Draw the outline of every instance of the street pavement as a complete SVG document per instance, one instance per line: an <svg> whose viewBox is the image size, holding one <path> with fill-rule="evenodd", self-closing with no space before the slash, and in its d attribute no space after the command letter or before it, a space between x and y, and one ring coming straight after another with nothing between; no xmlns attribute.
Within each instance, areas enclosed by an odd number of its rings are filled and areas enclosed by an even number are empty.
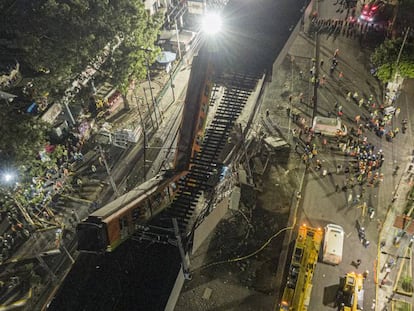
<svg viewBox="0 0 414 311"><path fill-rule="evenodd" d="M362 194L362 189L358 187L351 190L336 192L336 185L343 185L344 171L336 172L338 164L343 168L354 160L350 157L344 156L333 142L325 147L316 139L319 150L318 158L329 174L324 176L312 167L305 175L305 181L299 206L299 223L304 222L316 227L322 227L329 223L336 223L342 225L346 233L343 262L337 266L329 266L319 262L315 270L310 310L328 310L333 306L339 283L339 278L352 271L360 273L369 272L364 284L364 309L385 310L392 299L397 299L393 291L398 271L398 265L393 267L390 272L383 268L390 257L403 256L410 240L406 236L397 248L392 242L398 230L392 227L396 216L402 214L406 204L406 194L411 189L409 168L413 143L410 126L406 134L400 134L391 142L381 139L371 132L366 131L367 140L376 146L376 150L383 149L385 161L381 171L385 177L378 188L365 188L364 198L354 203L354 198ZM381 103L383 96L380 84L369 72L369 57L372 49L368 42L362 42L356 38L342 35L334 36L319 34L319 50L317 54L314 37L308 36L309 18L305 16L303 31L295 39L288 53L288 59L285 63L283 82L286 94L282 103L278 103L271 113L272 117L278 118L278 123L288 136L296 126L286 116L286 108L299 110L309 126L312 118L313 107L310 103L313 86L307 81L310 77L309 72L313 65L312 60L319 54L316 65L323 59L325 64L320 67L320 77L325 74L327 82L318 89L317 115L336 115L335 102L343 107L343 121L349 128L356 125L354 119L356 115L369 116L367 112L355 103L346 101L346 95L349 91L358 93L366 99L372 94L377 103ZM401 95L395 104L402 109L400 115L393 118L393 128L401 127L401 119L409 119L414 115L408 104L412 95L405 92L411 88L406 84ZM343 19L346 13L339 13L333 1L313 2L313 9L318 11L319 19ZM365 228L370 245L367 249L360 242L356 227L357 219ZM329 74L329 65L337 48L339 65L332 75ZM364 201L368 207L374 207L375 214L372 220L367 215L367 209L362 208ZM362 264L357 268L350 264L360 258ZM304 94L304 103L300 103L300 93ZM385 247L379 248L380 242L385 242ZM290 104L287 93L293 96ZM275 96L269 96L268 101L274 100ZM386 276L384 286L379 286ZM394 195L398 198L392 203ZM393 174L397 166L401 167ZM339 71L344 75L339 78ZM400 259L399 264L405 259Z"/></svg>
<svg viewBox="0 0 414 311"><path fill-rule="evenodd" d="M388 275L384 265L391 258L405 257L405 250L410 242L406 236L397 247L392 244L398 230L392 227L396 216L401 214L406 204L406 194L411 188L409 166L412 160L411 151L413 145L411 120L413 113L408 104L414 94L408 93L411 84L404 86L403 91L396 103L401 109L400 115L393 118L393 128L401 127L401 120L407 117L410 125L406 134L400 134L391 142L381 139L373 133L366 131L367 140L376 146L377 151L382 149L386 159L381 170L385 177L378 187L356 187L345 192L336 192L336 184L342 186L345 178L343 168L355 160L341 152L334 141L324 147L319 138L315 140L319 151L318 158L329 173L326 177L313 168L305 173L303 164L298 164L299 171L303 173L304 181L299 203L293 198L292 207L298 206L298 224L305 222L316 227L323 227L329 223L337 223L344 227L346 234L342 263L337 266L331 266L318 262L314 275L312 295L309 310L331 310L334 305L340 278L349 272L368 273L364 283L364 310L386 310L392 299L404 299L393 291L400 265L405 259L400 259ZM343 121L349 127L356 127L354 119L357 114L368 118L369 113L354 102L347 102L346 97L348 92L357 92L367 100L372 94L376 103L381 104L384 97L381 84L370 73L370 64L369 57L378 38L376 33L365 36L363 41L356 36L346 35L342 33L337 36L330 36L325 33L320 33L319 58L317 64L323 59L325 64L320 69L320 76L325 75L328 82L318 89L318 115L336 115L335 102L343 107ZM313 64L312 60L317 53L314 37L307 33L310 21L308 17L312 10L306 10L304 24L300 33L292 36L281 55L287 55L282 62L279 57L274 64L272 80L267 86L263 100L261 115L266 115L265 110L269 111L271 119L294 146L292 129L299 129L287 115L286 110L296 109L305 117L307 126L311 125L313 110L311 99L313 92L313 86L309 81L309 72ZM341 12L333 1L325 1L313 2L313 10L317 10L320 19L344 19L347 11ZM367 248L362 245L356 227L357 220L364 226L370 244ZM331 76L328 67L337 48L339 65ZM374 215L371 220L368 216L368 207L374 207ZM279 270L283 270L287 259L279 262ZM354 198L361 195L364 190L364 198L354 203ZM351 264L361 258L361 265L357 267ZM362 1L358 1L357 13L361 7ZM387 281L380 288L381 280ZM338 165L343 169L336 173ZM299 101L303 93L303 104ZM397 166L401 168L393 174ZM289 95L293 96L289 104ZM381 248L381 241L386 244ZM341 71L344 77L338 76Z"/></svg>

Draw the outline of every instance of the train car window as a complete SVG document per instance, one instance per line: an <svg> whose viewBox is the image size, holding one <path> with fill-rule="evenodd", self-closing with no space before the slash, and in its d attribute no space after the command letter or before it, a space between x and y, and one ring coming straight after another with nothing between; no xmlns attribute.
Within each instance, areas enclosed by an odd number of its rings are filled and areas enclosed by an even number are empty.
<svg viewBox="0 0 414 311"><path fill-rule="evenodd" d="M210 91L210 85L208 84L206 84L204 91L204 95L207 97L209 97Z"/></svg>
<svg viewBox="0 0 414 311"><path fill-rule="evenodd" d="M156 193L158 194L154 195L153 200L154 204L159 205L160 205L160 204L162 201L163 197L162 193Z"/></svg>
<svg viewBox="0 0 414 311"><path fill-rule="evenodd" d="M132 221L134 222L138 221L141 217L142 215L142 211L140 207L136 207L138 208L133 209L132 214Z"/></svg>
<svg viewBox="0 0 414 311"><path fill-rule="evenodd" d="M208 110L208 104L203 104L202 107L202 111L206 114Z"/></svg>
<svg viewBox="0 0 414 311"><path fill-rule="evenodd" d="M196 145L199 145L197 146L201 145L201 137L198 135L196 139Z"/></svg>
<svg viewBox="0 0 414 311"><path fill-rule="evenodd" d="M171 198L173 191L170 187L167 187L165 190L165 196L169 202L171 202Z"/></svg>
<svg viewBox="0 0 414 311"><path fill-rule="evenodd" d="M200 117L199 127L199 131L203 131L204 125L204 120L205 118L204 117Z"/></svg>
<svg viewBox="0 0 414 311"><path fill-rule="evenodd" d="M127 217L125 216L121 217L120 217L119 221L120 229L120 235L121 239L125 239L128 235L129 228L128 227Z"/></svg>
<svg viewBox="0 0 414 311"><path fill-rule="evenodd" d="M127 228L127 221L126 217L120 217L119 220L120 230L123 230L126 226Z"/></svg>

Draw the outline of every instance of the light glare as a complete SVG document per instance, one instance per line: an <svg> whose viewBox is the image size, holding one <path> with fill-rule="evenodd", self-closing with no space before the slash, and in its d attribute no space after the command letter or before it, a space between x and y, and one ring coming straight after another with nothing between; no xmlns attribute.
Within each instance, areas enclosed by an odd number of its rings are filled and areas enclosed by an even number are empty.
<svg viewBox="0 0 414 311"><path fill-rule="evenodd" d="M12 182L15 178L15 174L13 173L4 173L3 177L3 181L6 183L8 183Z"/></svg>
<svg viewBox="0 0 414 311"><path fill-rule="evenodd" d="M216 13L207 13L204 17L202 23L202 27L203 31L209 34L214 34L218 33L221 29L222 25L222 20L220 15Z"/></svg>

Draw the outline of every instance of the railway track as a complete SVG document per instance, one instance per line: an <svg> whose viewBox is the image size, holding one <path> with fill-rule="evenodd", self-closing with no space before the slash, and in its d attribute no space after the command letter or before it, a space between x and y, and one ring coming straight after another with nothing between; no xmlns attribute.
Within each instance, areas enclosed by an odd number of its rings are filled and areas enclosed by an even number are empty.
<svg viewBox="0 0 414 311"><path fill-rule="evenodd" d="M210 106L214 104L218 105L213 118L205 132L200 152L195 155L190 161L191 165L189 171L178 183L178 188L177 193L170 207L163 212L150 223L150 227L165 236L165 231L171 239L172 227L172 219L176 217L178 224L181 236L186 236L190 233L198 214L195 209L202 192L207 190L212 190L218 182L220 178L223 165L219 160L222 151L228 140L229 135L235 124L249 97L255 88L261 75L249 73L233 73L219 76L216 80L213 88L210 102ZM220 98L218 103L214 103L215 99L214 95L221 87L225 88L223 94Z"/></svg>

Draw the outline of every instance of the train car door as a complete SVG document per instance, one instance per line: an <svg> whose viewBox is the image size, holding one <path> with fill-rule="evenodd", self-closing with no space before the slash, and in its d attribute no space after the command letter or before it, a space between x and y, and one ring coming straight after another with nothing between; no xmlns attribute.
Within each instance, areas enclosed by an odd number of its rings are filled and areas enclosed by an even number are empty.
<svg viewBox="0 0 414 311"><path fill-rule="evenodd" d="M120 234L121 240L126 239L128 236L128 226L127 215L125 215L119 218Z"/></svg>

